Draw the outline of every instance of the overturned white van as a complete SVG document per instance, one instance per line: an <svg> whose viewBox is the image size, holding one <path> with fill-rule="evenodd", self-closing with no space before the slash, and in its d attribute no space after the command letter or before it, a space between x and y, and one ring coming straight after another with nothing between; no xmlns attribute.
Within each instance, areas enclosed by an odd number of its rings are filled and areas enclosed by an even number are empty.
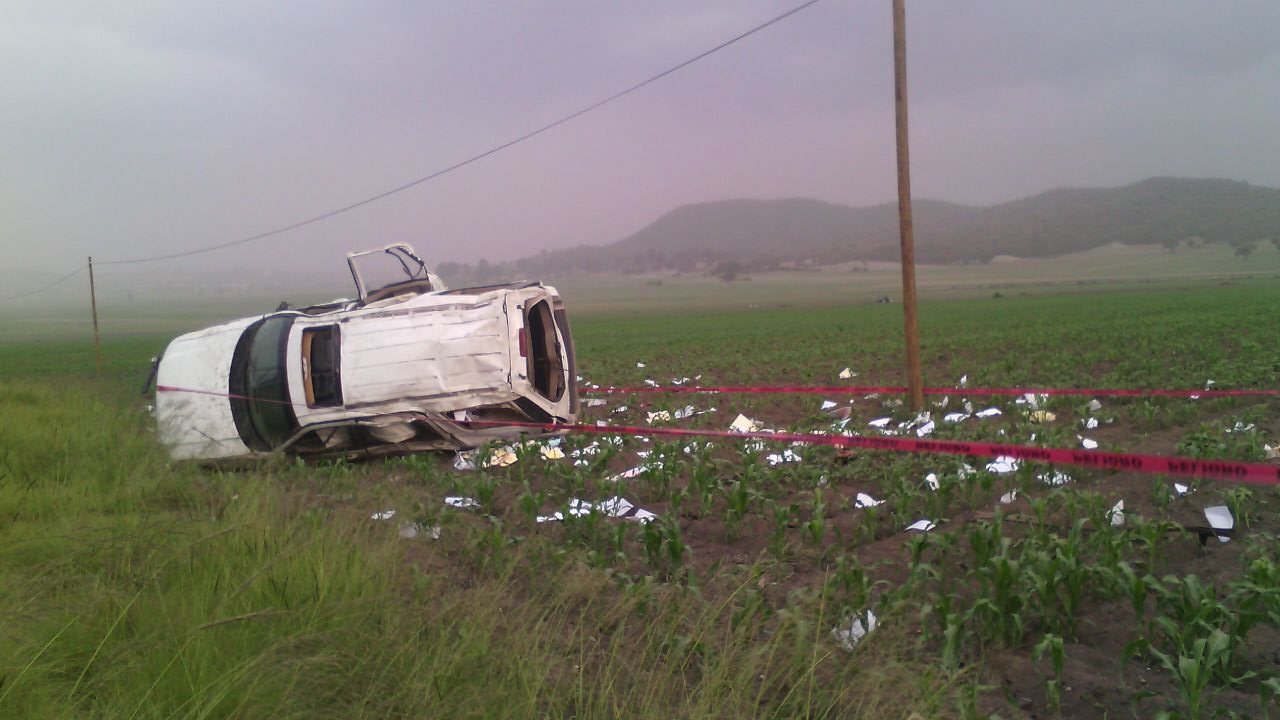
<svg viewBox="0 0 1280 720"><path fill-rule="evenodd" d="M575 423L579 410L572 338L563 302L555 289L532 281L448 291L406 244L347 255L358 298L299 308L286 308L183 335L172 341L157 363L155 412L161 441L175 459L222 461L280 452L303 456L367 456L474 447L486 441L547 432L504 423ZM368 292L356 261L371 255L390 255L403 268L406 278Z"/></svg>

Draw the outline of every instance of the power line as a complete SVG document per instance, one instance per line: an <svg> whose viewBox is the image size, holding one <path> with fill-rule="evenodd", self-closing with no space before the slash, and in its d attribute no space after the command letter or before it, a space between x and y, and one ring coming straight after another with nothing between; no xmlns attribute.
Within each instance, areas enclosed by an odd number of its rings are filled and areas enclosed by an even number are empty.
<svg viewBox="0 0 1280 720"><path fill-rule="evenodd" d="M69 280L87 268L87 264L82 264L73 270L65 275L45 285L33 290L8 296L0 297L0 301L8 301L22 298L42 293L55 287Z"/></svg>
<svg viewBox="0 0 1280 720"><path fill-rule="evenodd" d="M372 196L320 214L260 233L235 240L191 250L148 257L119 260L99 261L99 265L137 264L192 256L268 238L331 218L402 192L466 166L544 133L636 91L738 42L787 18L819 2L819 0L809 0L703 52L614 94L534 130L449 166Z"/></svg>

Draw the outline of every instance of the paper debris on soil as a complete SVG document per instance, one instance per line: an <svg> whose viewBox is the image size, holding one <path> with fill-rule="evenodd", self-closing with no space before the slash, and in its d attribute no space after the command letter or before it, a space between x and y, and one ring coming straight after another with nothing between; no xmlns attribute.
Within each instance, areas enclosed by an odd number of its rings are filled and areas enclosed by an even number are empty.
<svg viewBox="0 0 1280 720"><path fill-rule="evenodd" d="M786 449L782 453L776 454L771 454L765 457L770 466L774 466L785 463L798 462L802 459L790 449Z"/></svg>
<svg viewBox="0 0 1280 720"><path fill-rule="evenodd" d="M1055 471L1051 473L1041 473L1036 476L1038 480L1047 485L1055 487L1067 484L1072 481L1072 477L1060 471Z"/></svg>
<svg viewBox="0 0 1280 720"><path fill-rule="evenodd" d="M681 386L689 382L691 380L687 377L683 377L679 378L673 378L670 383L675 386Z"/></svg>
<svg viewBox="0 0 1280 720"><path fill-rule="evenodd" d="M937 491L940 486L940 482L936 473L929 473L925 478L925 482L931 491Z"/></svg>
<svg viewBox="0 0 1280 720"><path fill-rule="evenodd" d="M467 452L457 452L453 466L457 471L471 471L475 469L474 458L474 451Z"/></svg>
<svg viewBox="0 0 1280 720"><path fill-rule="evenodd" d="M444 497L444 504L457 508L474 508L479 507L479 503L474 499L469 497L453 496Z"/></svg>
<svg viewBox="0 0 1280 720"><path fill-rule="evenodd" d="M886 407L900 407L904 404L902 399L895 398L895 399L886 400L882 404Z"/></svg>
<svg viewBox="0 0 1280 720"><path fill-rule="evenodd" d="M877 619L873 612L868 609L865 620L859 615L855 615L843 626L838 626L832 629L831 634L844 650L852 652L860 640L876 628Z"/></svg>
<svg viewBox="0 0 1280 720"><path fill-rule="evenodd" d="M587 407L599 407L604 406L608 403L605 399L597 398L589 398L585 403Z"/></svg>
<svg viewBox="0 0 1280 720"><path fill-rule="evenodd" d="M1217 530L1231 530L1234 526L1234 519L1227 506L1212 506L1204 509L1205 516L1211 527ZM1219 535L1218 539L1220 543L1227 543L1231 538Z"/></svg>
<svg viewBox="0 0 1280 720"><path fill-rule="evenodd" d="M1001 504L1007 505L1012 503L1016 500L1018 495L1017 490L1011 490L1001 496L999 500Z"/></svg>
<svg viewBox="0 0 1280 720"><path fill-rule="evenodd" d="M1090 417L1082 421L1085 429L1096 429L1099 425L1098 419L1095 417Z"/></svg>
<svg viewBox="0 0 1280 720"><path fill-rule="evenodd" d="M999 456L994 460L986 465L986 471L997 474L1008 474L1016 471L1020 465L1020 460L1014 457L1008 456Z"/></svg>
<svg viewBox="0 0 1280 720"><path fill-rule="evenodd" d="M1102 409L1102 405L1099 400L1095 398L1090 401L1086 406L1089 412L1097 412Z"/></svg>
<svg viewBox="0 0 1280 720"><path fill-rule="evenodd" d="M374 512L370 517L372 520L379 521L389 520L395 517L396 513L395 509L389 509L382 511Z"/></svg>
<svg viewBox="0 0 1280 720"><path fill-rule="evenodd" d="M1056 414L1043 410L1037 410L1029 414L1029 420L1034 423L1048 423L1056 420Z"/></svg>
<svg viewBox="0 0 1280 720"><path fill-rule="evenodd" d="M616 482L623 479L631 479L639 476L645 471L646 467L644 466L638 466L607 478L607 481L612 482Z"/></svg>
<svg viewBox="0 0 1280 720"><path fill-rule="evenodd" d="M924 437L931 434L935 428L935 423L931 420L915 430L918 437Z"/></svg>
<svg viewBox="0 0 1280 720"><path fill-rule="evenodd" d="M419 533L419 527L416 523L410 522L405 522L400 527L398 531L399 536L403 539L413 539L417 537Z"/></svg>
<svg viewBox="0 0 1280 720"><path fill-rule="evenodd" d="M974 413L975 417L984 418L992 417L1001 415L1003 413L997 408L993 407Z"/></svg>
<svg viewBox="0 0 1280 720"><path fill-rule="evenodd" d="M643 362L637 362L636 365L637 368L645 368L646 366L647 365Z"/></svg>
<svg viewBox="0 0 1280 720"><path fill-rule="evenodd" d="M1113 506L1109 512L1109 518L1110 524L1114 527L1118 527L1123 525L1125 521L1124 512L1124 500L1122 498Z"/></svg>
<svg viewBox="0 0 1280 720"><path fill-rule="evenodd" d="M510 446L497 449L483 462L484 467L506 467L511 465L518 461L518 457Z"/></svg>
<svg viewBox="0 0 1280 720"><path fill-rule="evenodd" d="M1194 489L1184 484L1174 482L1173 486L1178 497L1185 496L1194 492Z"/></svg>
<svg viewBox="0 0 1280 720"><path fill-rule="evenodd" d="M878 506L884 503L884 500L877 500L868 494L859 492L856 497L854 505L855 509L860 509Z"/></svg>
<svg viewBox="0 0 1280 720"><path fill-rule="evenodd" d="M857 376L857 373L853 371L849 367L845 367L839 374L839 379L850 379Z"/></svg>
<svg viewBox="0 0 1280 720"><path fill-rule="evenodd" d="M623 405L617 408L610 413L615 415L624 413L629 410L629 406Z"/></svg>
<svg viewBox="0 0 1280 720"><path fill-rule="evenodd" d="M889 417L881 417L868 422L868 426L879 428L885 428L893 419Z"/></svg>
<svg viewBox="0 0 1280 720"><path fill-rule="evenodd" d="M934 521L926 519L922 519L913 523L905 528L904 531L928 532L932 530L936 527L936 523Z"/></svg>
<svg viewBox="0 0 1280 720"><path fill-rule="evenodd" d="M565 455L564 451L557 446L544 446L540 448L540 453L543 458L547 460L554 460L563 459Z"/></svg>
<svg viewBox="0 0 1280 720"><path fill-rule="evenodd" d="M677 419L685 419L699 415L711 413L716 411L715 406L701 411L695 409L691 404L674 412L673 417Z"/></svg>
<svg viewBox="0 0 1280 720"><path fill-rule="evenodd" d="M1078 436L1084 449L1089 450L1097 449L1099 445L1096 441L1089 438Z"/></svg>
<svg viewBox="0 0 1280 720"><path fill-rule="evenodd" d="M1280 458L1280 449L1274 448L1269 445L1263 444L1264 458L1268 460Z"/></svg>
<svg viewBox="0 0 1280 720"><path fill-rule="evenodd" d="M1033 409L1038 409L1041 403L1048 399L1046 395L1039 395L1032 393L1026 393L1015 400L1015 404L1022 405L1026 405Z"/></svg>
<svg viewBox="0 0 1280 720"><path fill-rule="evenodd" d="M956 423L961 422L969 418L970 414L959 412L944 414L943 421L947 423Z"/></svg>
<svg viewBox="0 0 1280 720"><path fill-rule="evenodd" d="M729 428L730 431L742 433L755 432L760 432L762 425L757 421L749 418L744 415L739 414L731 424Z"/></svg>
<svg viewBox="0 0 1280 720"><path fill-rule="evenodd" d="M581 517L594 512L610 517L637 521L646 523L656 518L656 514L637 507L631 502L620 496L616 496L594 503L590 501L574 498L569 501L565 512L574 517ZM564 521L565 513L557 511L549 515L539 516L535 519L539 523Z"/></svg>
<svg viewBox="0 0 1280 720"><path fill-rule="evenodd" d="M821 411L825 411L830 410L836 408L838 404L836 402L828 400L824 400L820 408Z"/></svg>
<svg viewBox="0 0 1280 720"><path fill-rule="evenodd" d="M659 411L647 413L647 420L648 424L653 424L656 422L666 422L671 420L671 413L666 410L659 410Z"/></svg>
<svg viewBox="0 0 1280 720"><path fill-rule="evenodd" d="M965 373L959 380L957 384L957 388L963 388L967 387L968 381L968 377Z"/></svg>
<svg viewBox="0 0 1280 720"><path fill-rule="evenodd" d="M1248 424L1247 425L1241 422L1236 422L1233 427L1224 430L1225 433L1232 433L1249 432L1256 429L1256 425L1252 423Z"/></svg>
<svg viewBox="0 0 1280 720"><path fill-rule="evenodd" d="M935 402L934 405L936 407L945 409L949 403L949 396L945 396L940 400Z"/></svg>

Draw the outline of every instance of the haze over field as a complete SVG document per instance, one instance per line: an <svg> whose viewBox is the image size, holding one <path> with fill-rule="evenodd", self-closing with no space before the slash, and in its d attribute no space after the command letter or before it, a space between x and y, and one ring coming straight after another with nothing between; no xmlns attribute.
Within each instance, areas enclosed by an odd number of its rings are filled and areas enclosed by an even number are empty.
<svg viewBox="0 0 1280 720"><path fill-rule="evenodd" d="M106 261L185 250L243 237L370 196L509 140L708 49L798 3L769 0L603 5L580 0L522 5L453 2L406 6L342 2L319 9L308 3L180 3L147 7L19 0L0 7L0 220L6 289L20 290L56 276L91 254ZM420 187L323 223L230 250L135 268L150 278L194 277L293 265L305 272L329 273L345 250L407 239L434 262L500 260L580 245L604 245L632 235L676 207L739 198L809 198L834 205L864 207L891 201L895 189L889 4L828 0L600 110ZM1280 6L1268 1L1176 6L1153 2L908 4L914 190L917 197L970 205L994 205L1059 187L1117 187L1152 176L1214 177L1280 187L1280 36Z"/></svg>

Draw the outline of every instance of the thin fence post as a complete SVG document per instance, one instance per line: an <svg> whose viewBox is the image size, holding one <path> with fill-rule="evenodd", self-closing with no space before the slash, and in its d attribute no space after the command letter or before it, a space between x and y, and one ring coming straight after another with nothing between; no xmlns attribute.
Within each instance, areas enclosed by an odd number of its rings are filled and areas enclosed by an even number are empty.
<svg viewBox="0 0 1280 720"><path fill-rule="evenodd" d="M101 377L101 360L98 316L96 306L96 292L92 258L90 255L88 261L91 301L91 306L93 326L95 359L96 377Z"/></svg>

